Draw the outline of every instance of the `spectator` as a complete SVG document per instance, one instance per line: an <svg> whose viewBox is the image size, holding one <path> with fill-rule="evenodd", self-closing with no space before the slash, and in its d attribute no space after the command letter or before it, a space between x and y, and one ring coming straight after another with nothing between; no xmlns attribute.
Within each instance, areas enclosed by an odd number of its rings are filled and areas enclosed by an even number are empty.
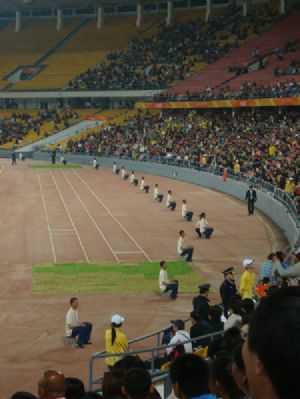
<svg viewBox="0 0 300 399"><path fill-rule="evenodd" d="M133 369L126 372L124 376L122 389L123 395L129 399L145 399L154 392L154 388L151 381L151 377L148 371L144 369L140 368Z"/></svg>
<svg viewBox="0 0 300 399"><path fill-rule="evenodd" d="M113 368L111 371L107 372L104 373L102 384L102 394L105 399L109 398L113 399L125 397L125 396L122 390L124 375L124 370L117 369Z"/></svg>
<svg viewBox="0 0 300 399"><path fill-rule="evenodd" d="M200 318L199 314L194 311L193 310L190 314L191 321L190 336L191 338L195 338L211 334L213 332L211 326L209 322ZM193 348L202 347L208 346L210 342L210 338L205 338L207 339L200 339L192 343Z"/></svg>
<svg viewBox="0 0 300 399"><path fill-rule="evenodd" d="M198 286L199 290L199 295L193 298L193 309L199 316L201 320L205 320L208 321L209 304L209 300L208 297L210 288L210 284L203 284Z"/></svg>
<svg viewBox="0 0 300 399"><path fill-rule="evenodd" d="M242 275L240 285L240 294L242 298L243 299L248 298L252 299L254 297L255 291L255 275L253 270L253 266L254 260L252 259L244 259L243 262L243 266L245 270L243 274Z"/></svg>
<svg viewBox="0 0 300 399"><path fill-rule="evenodd" d="M268 255L267 260L263 262L260 268L260 280L262 280L265 278L269 278L269 280L271 280L273 275L273 271L276 258L276 254L272 252Z"/></svg>
<svg viewBox="0 0 300 399"><path fill-rule="evenodd" d="M229 315L228 319L225 324L224 329L225 330L226 330L233 327L240 327L242 323L242 315L243 311L242 310L242 302L236 299L235 300L231 300L229 303Z"/></svg>
<svg viewBox="0 0 300 399"><path fill-rule="evenodd" d="M208 315L209 323L211 327L213 333L221 331L225 330L224 329L224 323L225 322L221 321L222 314L222 310L220 306L216 305L212 306L209 306Z"/></svg>
<svg viewBox="0 0 300 399"><path fill-rule="evenodd" d="M53 370L46 370L40 378L38 382L38 399L57 399L65 397L66 387L66 383L64 375L61 372Z"/></svg>
<svg viewBox="0 0 300 399"><path fill-rule="evenodd" d="M120 330L125 320L122 316L116 314L111 317L111 329L106 330L105 334L106 352L112 355L116 353L127 352L129 348L128 347L128 342L126 337L124 333ZM110 371L114 365L121 357L115 356L111 356L106 358L106 363Z"/></svg>
<svg viewBox="0 0 300 399"><path fill-rule="evenodd" d="M81 399L83 395L84 397L85 391L84 385L81 380L77 378L68 377L65 379L66 383L66 389L65 398L68 399Z"/></svg>
<svg viewBox="0 0 300 399"><path fill-rule="evenodd" d="M16 393L12 395L10 399L39 399L36 396L28 392L19 391L17 392Z"/></svg>

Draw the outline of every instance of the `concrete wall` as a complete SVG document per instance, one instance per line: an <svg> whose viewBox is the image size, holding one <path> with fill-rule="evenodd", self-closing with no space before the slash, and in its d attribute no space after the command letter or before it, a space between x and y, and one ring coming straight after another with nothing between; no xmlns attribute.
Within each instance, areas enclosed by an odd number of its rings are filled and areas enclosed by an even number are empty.
<svg viewBox="0 0 300 399"><path fill-rule="evenodd" d="M246 182L238 181L228 178L226 183L223 182L222 177L211 173L180 167L166 165L157 163L126 160L115 158L111 158L97 157L101 167L112 168L114 160L119 167L124 166L126 170L134 170L138 172L180 180L199 185L223 192L241 200L244 200L245 195L248 185ZM283 231L289 241L290 245L294 245L299 239L299 226L283 204L276 200L272 193L262 191L256 188L258 196L258 200L256 206L275 222ZM75 155L68 154L64 157L70 162L92 165L93 156ZM33 154L34 159L47 160L50 162L50 154L40 153Z"/></svg>

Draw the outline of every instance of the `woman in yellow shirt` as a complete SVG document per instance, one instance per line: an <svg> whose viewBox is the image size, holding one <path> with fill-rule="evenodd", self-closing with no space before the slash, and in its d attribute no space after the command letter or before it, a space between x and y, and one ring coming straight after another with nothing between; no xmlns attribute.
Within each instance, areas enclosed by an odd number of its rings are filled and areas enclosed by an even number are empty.
<svg viewBox="0 0 300 399"><path fill-rule="evenodd" d="M111 321L111 329L106 330L105 334L106 352L112 354L124 352L128 352L128 342L126 337L124 333L120 331L120 329L125 319L121 316L116 314L116 315L112 316ZM106 364L110 370L116 362L121 359L121 356L112 356L106 358Z"/></svg>
<svg viewBox="0 0 300 399"><path fill-rule="evenodd" d="M243 262L243 266L245 269L244 273L242 275L240 283L240 294L242 298L243 299L248 298L253 299L255 292L255 274L253 270L253 266L254 260L252 259L245 259Z"/></svg>

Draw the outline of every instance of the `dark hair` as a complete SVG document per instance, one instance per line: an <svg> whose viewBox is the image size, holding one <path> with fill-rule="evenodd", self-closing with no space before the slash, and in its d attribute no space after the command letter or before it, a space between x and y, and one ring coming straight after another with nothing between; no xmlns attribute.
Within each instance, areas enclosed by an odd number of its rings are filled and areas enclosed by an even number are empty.
<svg viewBox="0 0 300 399"><path fill-rule="evenodd" d="M252 314L255 308L255 304L253 300L249 298L246 298L242 300L242 310L243 310L245 314Z"/></svg>
<svg viewBox="0 0 300 399"><path fill-rule="evenodd" d="M173 361L170 366L170 377L173 384L177 382L179 391L187 398L191 398L205 394L209 392L208 384L209 382L209 372L207 363L201 358L195 355L191 354L186 354L181 356L180 356Z"/></svg>
<svg viewBox="0 0 300 399"><path fill-rule="evenodd" d="M115 323L111 323L111 341L112 345L114 344L116 337L116 329L114 328L118 328L122 326L122 323L118 324Z"/></svg>
<svg viewBox="0 0 300 399"><path fill-rule="evenodd" d="M163 260L161 261L160 262L160 267L164 266L166 262Z"/></svg>
<svg viewBox="0 0 300 399"><path fill-rule="evenodd" d="M125 370L126 371L133 368L146 368L144 362L136 355L127 355L118 361L114 364L113 369Z"/></svg>
<svg viewBox="0 0 300 399"><path fill-rule="evenodd" d="M179 232L180 236L183 232L184 234L184 230L180 230Z"/></svg>
<svg viewBox="0 0 300 399"><path fill-rule="evenodd" d="M231 300L228 305L229 309L231 309L232 310L234 314L242 315L243 312L242 307L242 302L241 300L233 299L235 300Z"/></svg>
<svg viewBox="0 0 300 399"><path fill-rule="evenodd" d="M298 399L300 390L299 368L300 362L300 287L287 287L279 290L273 294L262 299L252 316L249 326L248 345L250 351L255 352L263 364L266 372L279 398L284 399Z"/></svg>
<svg viewBox="0 0 300 399"><path fill-rule="evenodd" d="M277 258L281 261L283 261L285 259L285 255L284 252L280 251L277 251L275 254Z"/></svg>
<svg viewBox="0 0 300 399"><path fill-rule="evenodd" d="M268 277L264 277L262 280L262 284L268 284L270 282L270 278Z"/></svg>
<svg viewBox="0 0 300 399"><path fill-rule="evenodd" d="M203 218L205 216L205 212L203 212L198 216L201 218Z"/></svg>
<svg viewBox="0 0 300 399"><path fill-rule="evenodd" d="M72 297L70 300L70 305L72 305L75 301L79 300L75 297Z"/></svg>
<svg viewBox="0 0 300 399"><path fill-rule="evenodd" d="M220 383L230 399L240 399L245 396L240 390L237 385L231 371L232 361L232 357L224 353L214 359L210 364L210 380L212 384L215 380Z"/></svg>
<svg viewBox="0 0 300 399"><path fill-rule="evenodd" d="M102 395L98 393L89 391L90 392L87 392L83 395L81 399L101 399L102 397Z"/></svg>
<svg viewBox="0 0 300 399"><path fill-rule="evenodd" d="M272 252L272 253L269 254L267 258L268 260L272 260L273 256L277 255L276 254Z"/></svg>
<svg viewBox="0 0 300 399"><path fill-rule="evenodd" d="M65 379L66 385L66 391L65 395L66 399L81 399L85 392L85 390L83 382L80 379L76 378L68 377Z"/></svg>
<svg viewBox="0 0 300 399"><path fill-rule="evenodd" d="M122 388L124 375L124 371L122 370L118 370L114 369L110 372L105 372L104 375L102 382L102 392L104 397L117 397L124 396L122 392Z"/></svg>
<svg viewBox="0 0 300 399"><path fill-rule="evenodd" d="M208 315L210 316L210 320L213 322L219 322L222 315L222 310L220 306L216 305L212 306L210 306L208 310Z"/></svg>
<svg viewBox="0 0 300 399"><path fill-rule="evenodd" d="M39 399L36 396L31 393L23 391L19 391L15 393L11 396L11 398L9 399Z"/></svg>
<svg viewBox="0 0 300 399"><path fill-rule="evenodd" d="M245 366L242 355L242 349L243 343L241 343L234 349L233 354L233 360L237 367L240 371L245 371Z"/></svg>
<svg viewBox="0 0 300 399"><path fill-rule="evenodd" d="M147 397L150 391L151 385L151 378L150 373L145 369L137 368L133 368L125 373L124 378L124 383L123 383L126 393L130 398L135 399L142 399Z"/></svg>
<svg viewBox="0 0 300 399"><path fill-rule="evenodd" d="M201 320L201 317L199 313L195 311L191 311L190 314L190 318L191 318L198 322Z"/></svg>

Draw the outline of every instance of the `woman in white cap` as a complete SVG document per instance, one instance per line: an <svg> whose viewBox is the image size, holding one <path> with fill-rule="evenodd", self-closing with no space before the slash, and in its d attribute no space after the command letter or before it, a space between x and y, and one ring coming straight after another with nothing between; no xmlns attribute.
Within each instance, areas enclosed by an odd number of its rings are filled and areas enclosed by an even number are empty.
<svg viewBox="0 0 300 399"><path fill-rule="evenodd" d="M106 352L112 354L124 352L128 352L128 342L126 337L124 333L120 331L120 329L125 319L121 315L116 314L111 317L111 329L106 330L105 334ZM106 358L106 364L110 370L116 362L122 358L119 356L112 356Z"/></svg>

